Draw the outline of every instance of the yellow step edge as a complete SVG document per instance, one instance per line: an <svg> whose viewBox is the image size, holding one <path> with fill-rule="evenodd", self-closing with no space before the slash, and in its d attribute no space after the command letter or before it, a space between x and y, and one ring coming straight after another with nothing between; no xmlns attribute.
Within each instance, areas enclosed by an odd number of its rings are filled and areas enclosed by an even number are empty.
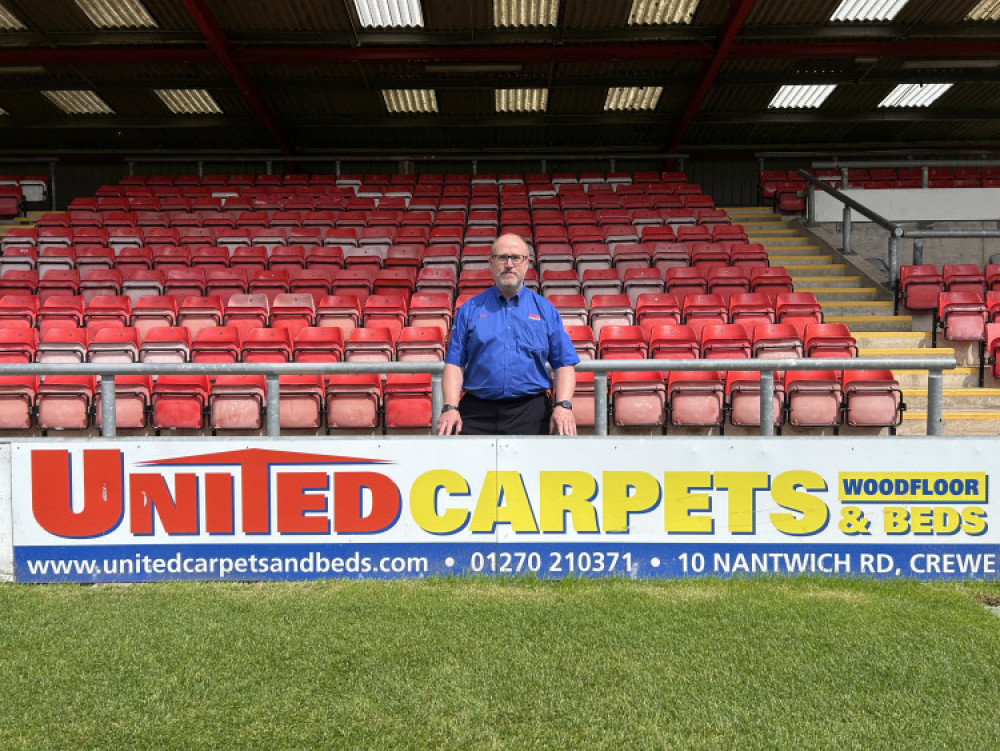
<svg viewBox="0 0 1000 751"><path fill-rule="evenodd" d="M825 316L825 320L832 322L853 323L897 321L901 323L909 324L912 323L912 317L908 315L842 315L840 316ZM909 333L908 332L885 332L883 333Z"/></svg>
<svg viewBox="0 0 1000 751"><path fill-rule="evenodd" d="M806 292L814 294L822 293L823 294L833 293L840 294L867 294L876 292L877 288L873 287L802 287L795 290L797 292Z"/></svg>
<svg viewBox="0 0 1000 751"><path fill-rule="evenodd" d="M954 357L954 350L949 348L923 348L887 347L883 348L877 347L859 347L858 352L858 357L888 357L901 356L924 357Z"/></svg>
<svg viewBox="0 0 1000 751"><path fill-rule="evenodd" d="M1000 388L988 388L968 387L966 388L950 388L942 389L942 396L974 396L993 397L1000 396ZM902 389L904 396L926 396L926 389L921 387L905 387Z"/></svg>
<svg viewBox="0 0 1000 751"><path fill-rule="evenodd" d="M930 333L907 331L897 332L875 331L868 332L860 330L852 330L852 334L856 337L863 337L876 339L889 338L900 339L898 338L913 339L917 339L930 341L931 337Z"/></svg>
<svg viewBox="0 0 1000 751"><path fill-rule="evenodd" d="M861 276L840 276L836 277L824 276L816 276L812 277L806 276L796 276L797 281L804 283L807 282L813 282L817 283L830 281L832 279L836 279L841 282L846 281L861 281ZM841 289L839 288L830 288L826 287L822 289Z"/></svg>
<svg viewBox="0 0 1000 751"><path fill-rule="evenodd" d="M966 366L960 366L946 370L944 372L951 375L974 375L978 374L978 368ZM894 372L900 374L906 374L910 375L915 374L924 374L928 372L923 369L894 368Z"/></svg>
<svg viewBox="0 0 1000 751"><path fill-rule="evenodd" d="M969 412L965 411L943 411L941 416L943 420L955 422L984 420L989 421L996 421L1000 420L1000 411ZM926 410L909 410L903 413L903 420L918 420L926 421L927 414Z"/></svg>
<svg viewBox="0 0 1000 751"><path fill-rule="evenodd" d="M892 301L879 301L857 301L853 302L845 301L825 301L822 305L823 309L841 307L859 307L877 309L891 309L893 305Z"/></svg>

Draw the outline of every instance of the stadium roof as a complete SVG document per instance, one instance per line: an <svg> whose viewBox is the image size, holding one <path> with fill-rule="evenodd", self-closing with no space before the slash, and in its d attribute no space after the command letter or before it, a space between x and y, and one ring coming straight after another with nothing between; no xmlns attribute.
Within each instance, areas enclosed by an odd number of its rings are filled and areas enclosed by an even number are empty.
<svg viewBox="0 0 1000 751"><path fill-rule="evenodd" d="M0 0L0 112L5 152L169 151L194 155L208 151L298 154L594 151L701 151L900 146L978 148L1000 145L1000 5L996 0L911 0L886 4L844 0L379 0ZM928 106L879 106L899 85L951 85ZM835 86L818 106L803 98L803 106L771 105L784 86ZM57 107L50 92L75 92L107 106L78 112ZM890 18L881 19L878 7L893 6Z"/></svg>

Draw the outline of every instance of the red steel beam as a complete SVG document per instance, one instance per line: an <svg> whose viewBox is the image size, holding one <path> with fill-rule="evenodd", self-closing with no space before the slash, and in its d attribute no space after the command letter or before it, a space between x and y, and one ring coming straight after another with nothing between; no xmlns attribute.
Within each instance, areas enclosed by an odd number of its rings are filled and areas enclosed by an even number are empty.
<svg viewBox="0 0 1000 751"><path fill-rule="evenodd" d="M345 64L390 62L449 63L570 62L601 60L714 60L715 53L708 45L687 43L650 43L616 44L596 44L480 46L472 45L440 46L322 47L252 46L229 50L226 57L235 65L315 63ZM1000 41L918 41L733 43L727 56L731 59L867 57L944 59L1000 58ZM201 46L104 46L49 49L33 48L0 48L0 65L210 63L220 61L213 51Z"/></svg>
<svg viewBox="0 0 1000 751"><path fill-rule="evenodd" d="M264 99L259 89L241 65L231 55L229 41L221 27L202 0L182 0L185 7L205 37L211 52L227 71L248 103L262 122L283 155L291 155L293 150L291 144L280 123Z"/></svg>
<svg viewBox="0 0 1000 751"><path fill-rule="evenodd" d="M667 153L675 153L688 130L715 80L720 69L732 50L737 36L747 16L753 7L755 0L734 0L728 20L720 37L715 54L704 70L693 92L689 98L675 126L667 147Z"/></svg>

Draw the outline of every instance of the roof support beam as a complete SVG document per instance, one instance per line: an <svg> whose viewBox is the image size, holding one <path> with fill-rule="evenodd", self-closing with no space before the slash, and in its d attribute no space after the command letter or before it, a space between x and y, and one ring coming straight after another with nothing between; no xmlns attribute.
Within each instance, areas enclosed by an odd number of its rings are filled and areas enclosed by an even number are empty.
<svg viewBox="0 0 1000 751"><path fill-rule="evenodd" d="M293 150L290 142L281 125L268 105L254 82L241 65L231 56L229 42L224 32L203 0L183 0L184 6L203 34L213 55L229 74L246 100L274 140L283 155L291 155Z"/></svg>
<svg viewBox="0 0 1000 751"><path fill-rule="evenodd" d="M675 153L694 120L722 65L729 55L738 34L747 16L753 7L755 0L734 0L729 17L720 38L714 56L707 65L676 124L666 149L666 153Z"/></svg>
<svg viewBox="0 0 1000 751"><path fill-rule="evenodd" d="M698 43L657 43L626 44L608 43L553 45L449 46L325 47L279 46L249 46L227 51L227 59L239 66L261 64L444 63L588 62L595 60L713 60L716 55L709 46ZM732 43L727 57L731 59L763 59L867 57L942 59L1000 58L1000 40L975 41L883 41ZM107 46L55 48L0 47L0 65L214 63L221 61L212 51L201 46Z"/></svg>

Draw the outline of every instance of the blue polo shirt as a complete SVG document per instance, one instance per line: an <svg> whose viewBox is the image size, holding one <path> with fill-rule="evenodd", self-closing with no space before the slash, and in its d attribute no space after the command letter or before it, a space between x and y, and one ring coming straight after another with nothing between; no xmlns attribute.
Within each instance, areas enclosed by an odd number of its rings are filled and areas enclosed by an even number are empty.
<svg viewBox="0 0 1000 751"><path fill-rule="evenodd" d="M457 310L445 362L464 368L464 390L480 398L493 400L536 394L550 388L552 381L546 367L546 362L554 369L575 364L580 361L556 308L543 297L524 287L508 301L494 285L465 303Z"/></svg>

